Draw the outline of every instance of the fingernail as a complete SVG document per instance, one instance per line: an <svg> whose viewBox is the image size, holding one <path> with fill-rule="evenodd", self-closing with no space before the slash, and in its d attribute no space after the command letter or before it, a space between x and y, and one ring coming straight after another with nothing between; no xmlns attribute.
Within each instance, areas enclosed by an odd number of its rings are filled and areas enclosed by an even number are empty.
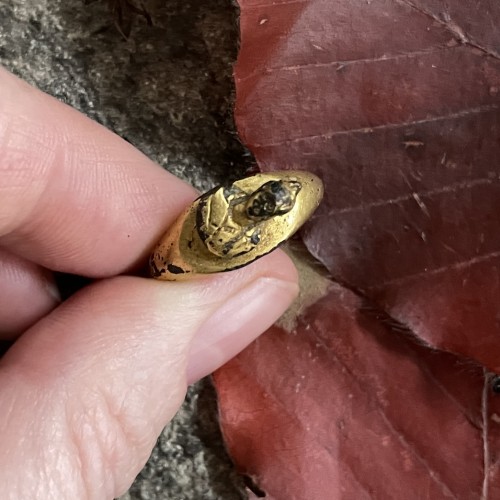
<svg viewBox="0 0 500 500"><path fill-rule="evenodd" d="M296 283L284 281L273 278L259 278L223 304L205 323L196 334L192 342L188 361L187 374L188 383L192 383L211 373L237 354L268 328L284 313L298 293L298 287Z"/></svg>

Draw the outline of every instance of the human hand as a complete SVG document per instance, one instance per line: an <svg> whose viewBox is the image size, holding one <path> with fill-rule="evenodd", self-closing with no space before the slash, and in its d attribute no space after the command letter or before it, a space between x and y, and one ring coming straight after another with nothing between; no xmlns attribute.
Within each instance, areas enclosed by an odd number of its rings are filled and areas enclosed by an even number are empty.
<svg viewBox="0 0 500 500"><path fill-rule="evenodd" d="M183 283L170 283L123 275L144 261L153 244L196 195L190 187L158 167L122 139L0 69L0 338L16 341L0 361L0 481L3 499L91 499L114 498L125 491L146 461L161 430L177 410L185 395L186 385L213 371L251 342L281 315L297 293L296 270L283 252L276 252L241 270ZM59 302L52 271L73 273L98 279L63 303Z"/></svg>

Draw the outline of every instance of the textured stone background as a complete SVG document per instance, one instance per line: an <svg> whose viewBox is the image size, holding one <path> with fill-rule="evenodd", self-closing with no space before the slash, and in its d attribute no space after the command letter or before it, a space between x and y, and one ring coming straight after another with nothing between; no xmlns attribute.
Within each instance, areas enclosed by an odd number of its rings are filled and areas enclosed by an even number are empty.
<svg viewBox="0 0 500 500"><path fill-rule="evenodd" d="M87 5L81 0L0 0L0 63L30 83L78 109L122 136L170 171L204 190L227 177L238 177L252 162L237 140L232 119L232 64L236 57L238 35L237 10L230 0L151 0L145 2L155 24L149 28L143 18L136 18L129 38L125 40L114 25L107 2L99 1ZM124 499L175 499L211 499L234 500L244 498L241 481L232 470L222 445L216 419L215 393L207 380L190 389L185 403L173 422L163 433L148 463Z"/></svg>

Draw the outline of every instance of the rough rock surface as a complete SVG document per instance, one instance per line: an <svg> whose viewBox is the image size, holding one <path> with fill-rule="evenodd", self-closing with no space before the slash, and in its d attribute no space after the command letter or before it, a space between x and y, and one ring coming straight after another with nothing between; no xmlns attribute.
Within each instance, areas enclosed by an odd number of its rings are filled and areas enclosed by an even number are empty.
<svg viewBox="0 0 500 500"><path fill-rule="evenodd" d="M237 10L230 0L153 0L145 2L154 21L150 28L142 17L135 17L129 39L124 39L116 27L106 1L86 4L83 0L3 0L0 4L0 63L30 83L81 111L122 136L173 173L187 180L203 191L225 178L236 176L245 170L251 161L237 139L232 118L232 64L236 56L238 36ZM215 394L207 380L190 389L185 403L170 426L165 429L148 463L128 493L121 498L129 500L146 499L207 499L235 500L242 498L242 483L233 471L222 444L216 418Z"/></svg>

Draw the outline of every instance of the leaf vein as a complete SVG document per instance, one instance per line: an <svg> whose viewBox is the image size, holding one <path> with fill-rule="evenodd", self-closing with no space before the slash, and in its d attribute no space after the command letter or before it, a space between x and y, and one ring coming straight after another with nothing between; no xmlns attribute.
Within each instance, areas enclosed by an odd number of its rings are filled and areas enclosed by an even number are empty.
<svg viewBox="0 0 500 500"><path fill-rule="evenodd" d="M373 291L382 289L388 286L399 285L408 281L413 280L422 276L434 276L441 273L453 270L462 270L487 261L493 259L500 257L500 251L493 251L464 260L431 269L426 269L415 273L385 281L372 287L367 287L367 290Z"/></svg>
<svg viewBox="0 0 500 500"><path fill-rule="evenodd" d="M460 119L469 115L498 111L500 109L500 105L496 104L488 104L475 107L469 108L446 114L431 116L421 119L411 120L406 122L394 123L389 123L368 127L354 128L304 136L267 143L255 143L253 148L264 148L275 147L283 145L288 145L292 143L320 139L330 139L337 136L359 133L365 134L386 129L394 129L441 121Z"/></svg>
<svg viewBox="0 0 500 500"><path fill-rule="evenodd" d="M478 186L489 185L494 181L491 177L484 177L451 184L434 189L419 191L414 191L408 194L388 199L382 199L367 203L339 208L331 209L326 213L317 215L316 218L326 217L364 210L368 210L388 205L396 205L413 199L419 206L424 203L420 200L423 198L429 198L448 193L455 193L461 190L470 189Z"/></svg>
<svg viewBox="0 0 500 500"><path fill-rule="evenodd" d="M394 61L416 57L435 54L443 51L457 49L458 45L450 47L446 46L437 46L426 49L416 50L394 54L375 57L341 60L337 60L322 62L280 66L264 68L263 70L257 70L243 77L237 78L237 82L240 83L259 75L269 75L276 72L283 71L296 71L306 69L310 69L323 68L338 65L337 72L345 67L350 65L366 63L373 63L389 61Z"/></svg>
<svg viewBox="0 0 500 500"><path fill-rule="evenodd" d="M485 47L468 35L462 27L452 20L446 12L442 18L436 15L432 12L422 7L410 0L395 0L396 3L405 5L417 12L431 18L432 20L437 22L446 29L461 43L480 50L486 54L496 59L500 59L500 53L493 49Z"/></svg>

